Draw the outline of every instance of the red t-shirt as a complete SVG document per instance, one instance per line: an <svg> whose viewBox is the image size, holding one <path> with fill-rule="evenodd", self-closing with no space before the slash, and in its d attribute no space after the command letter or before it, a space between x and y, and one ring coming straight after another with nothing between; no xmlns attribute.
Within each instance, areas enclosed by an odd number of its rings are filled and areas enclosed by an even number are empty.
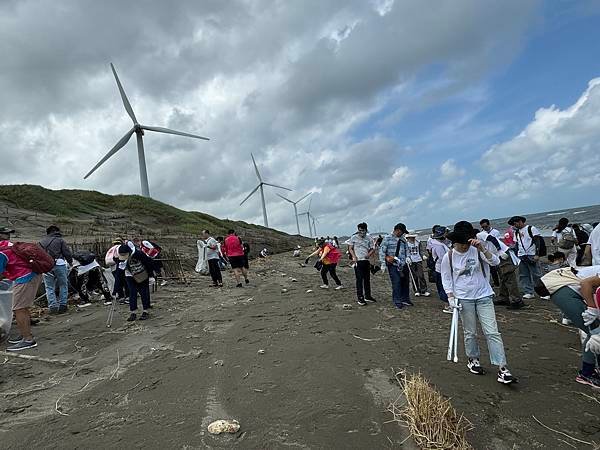
<svg viewBox="0 0 600 450"><path fill-rule="evenodd" d="M241 240L238 236L234 235L228 235L224 240L224 242L221 248L223 254L228 257L244 256L244 252L243 247Z"/></svg>

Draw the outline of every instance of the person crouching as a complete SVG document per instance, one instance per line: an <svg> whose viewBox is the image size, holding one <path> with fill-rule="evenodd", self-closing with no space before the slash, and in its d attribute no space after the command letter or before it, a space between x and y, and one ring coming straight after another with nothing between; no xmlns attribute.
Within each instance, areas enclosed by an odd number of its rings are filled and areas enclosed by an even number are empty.
<svg viewBox="0 0 600 450"><path fill-rule="evenodd" d="M127 321L135 321L137 318L137 302L138 292L141 299L143 311L139 320L145 320L149 318L148 308L151 309L150 300L150 278L154 276L154 264L153 260L141 251L137 249L134 251L129 245L121 245L118 250L118 260L125 263L125 274L127 283L129 290L129 305L131 313Z"/></svg>
<svg viewBox="0 0 600 450"><path fill-rule="evenodd" d="M468 358L467 367L472 374L483 374L484 371L480 364L480 350L477 341L477 320L478 318L487 341L491 364L498 366L497 382L504 384L509 384L515 381L508 368L502 339L498 330L493 301L494 292L489 282L491 266L497 266L500 261L498 255L491 252L484 243L475 238L476 232L468 221L460 221L454 227L454 231L447 235L454 246L442 257L441 270L443 287L448 297L449 306L460 310L464 334L465 351Z"/></svg>

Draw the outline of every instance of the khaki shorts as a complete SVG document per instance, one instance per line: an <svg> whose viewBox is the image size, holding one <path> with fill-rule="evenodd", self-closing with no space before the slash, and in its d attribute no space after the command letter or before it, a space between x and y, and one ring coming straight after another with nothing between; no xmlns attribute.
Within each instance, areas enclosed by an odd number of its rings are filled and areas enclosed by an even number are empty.
<svg viewBox="0 0 600 450"><path fill-rule="evenodd" d="M33 304L37 294L38 289L42 280L42 275L37 275L27 283L19 284L13 284L13 310L24 309L30 308Z"/></svg>

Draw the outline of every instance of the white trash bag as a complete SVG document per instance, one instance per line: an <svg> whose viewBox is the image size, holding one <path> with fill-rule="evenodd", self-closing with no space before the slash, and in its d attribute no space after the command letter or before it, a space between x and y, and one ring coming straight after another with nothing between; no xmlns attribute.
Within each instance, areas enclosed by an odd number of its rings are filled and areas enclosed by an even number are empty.
<svg viewBox="0 0 600 450"><path fill-rule="evenodd" d="M13 296L12 287L12 283L5 281L0 281L0 342L3 342L9 335L12 322L12 294Z"/></svg>
<svg viewBox="0 0 600 450"><path fill-rule="evenodd" d="M195 269L196 272L202 275L206 275L209 273L207 260L206 257L206 245L204 241L198 239L197 243L198 251L198 260Z"/></svg>

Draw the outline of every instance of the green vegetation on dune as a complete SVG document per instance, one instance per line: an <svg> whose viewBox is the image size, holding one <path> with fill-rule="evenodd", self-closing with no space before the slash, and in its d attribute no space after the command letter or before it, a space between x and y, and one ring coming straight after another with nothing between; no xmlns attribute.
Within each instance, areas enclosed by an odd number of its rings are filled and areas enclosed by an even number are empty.
<svg viewBox="0 0 600 450"><path fill-rule="evenodd" d="M122 214L130 219L151 221L158 225L166 226L186 232L193 232L197 233L199 229L208 228L215 231L225 232L227 228L260 229L264 227L239 221L222 220L204 213L184 211L162 202L137 195L107 195L96 191L78 190L52 190L32 185L5 185L0 187L0 202L5 203L19 209L29 210L53 215L63 218L83 218L96 217L102 215L115 215ZM269 231L277 234L284 235L286 234L275 230Z"/></svg>

